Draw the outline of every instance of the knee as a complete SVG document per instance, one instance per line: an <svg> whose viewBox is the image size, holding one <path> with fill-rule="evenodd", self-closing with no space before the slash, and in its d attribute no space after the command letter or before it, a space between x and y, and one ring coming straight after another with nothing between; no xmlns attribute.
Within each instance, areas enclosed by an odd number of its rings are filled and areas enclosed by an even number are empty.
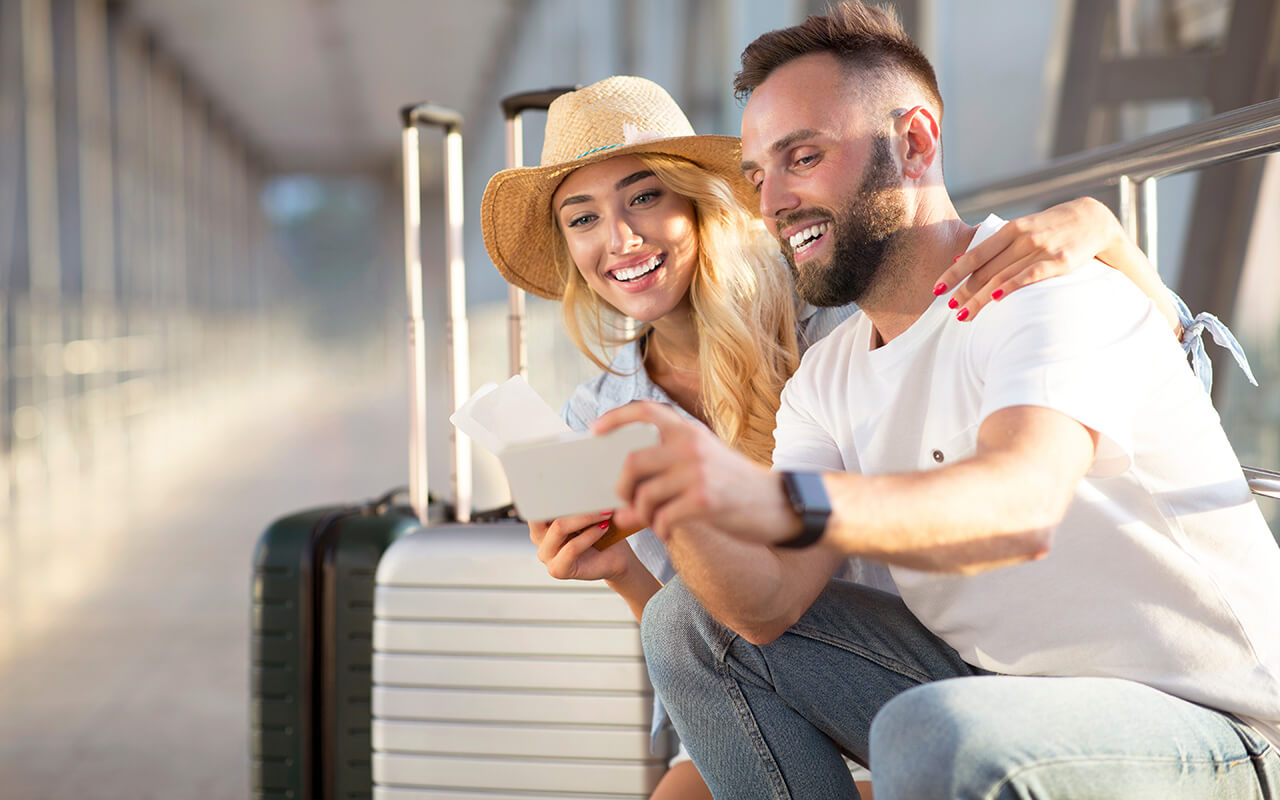
<svg viewBox="0 0 1280 800"><path fill-rule="evenodd" d="M698 659L699 642L703 641L697 620L703 612L699 603L685 587L677 576L657 592L645 606L640 625L642 646L651 681L661 695L670 686L673 677L688 673L692 662Z"/></svg>
<svg viewBox="0 0 1280 800"><path fill-rule="evenodd" d="M961 799L987 797L992 788L1009 772L1001 765L999 728L996 710L983 700L979 678L958 678L912 688L889 701L874 718L870 733L870 757L877 800L901 798L946 797Z"/></svg>

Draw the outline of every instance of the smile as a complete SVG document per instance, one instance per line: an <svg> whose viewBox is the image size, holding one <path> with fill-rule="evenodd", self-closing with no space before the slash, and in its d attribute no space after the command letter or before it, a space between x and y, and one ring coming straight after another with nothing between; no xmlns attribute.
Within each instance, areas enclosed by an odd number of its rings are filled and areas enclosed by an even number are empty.
<svg viewBox="0 0 1280 800"><path fill-rule="evenodd" d="M830 222L823 222L808 227L791 235L787 240L795 255L800 255L801 251L805 251L828 231L830 227Z"/></svg>
<svg viewBox="0 0 1280 800"><path fill-rule="evenodd" d="M636 281L654 271L664 263L665 257L661 255L655 255L638 264L613 270L608 273L609 278L622 283L628 283Z"/></svg>

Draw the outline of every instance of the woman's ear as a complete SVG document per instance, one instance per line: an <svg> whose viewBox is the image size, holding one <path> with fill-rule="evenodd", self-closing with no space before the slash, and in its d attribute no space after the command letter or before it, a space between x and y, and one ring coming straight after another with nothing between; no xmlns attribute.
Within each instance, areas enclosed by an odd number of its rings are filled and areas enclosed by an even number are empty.
<svg viewBox="0 0 1280 800"><path fill-rule="evenodd" d="M919 179L926 174L940 153L940 127L934 114L927 106L917 105L901 113L895 120L894 128L904 145L902 155L904 176L913 179Z"/></svg>

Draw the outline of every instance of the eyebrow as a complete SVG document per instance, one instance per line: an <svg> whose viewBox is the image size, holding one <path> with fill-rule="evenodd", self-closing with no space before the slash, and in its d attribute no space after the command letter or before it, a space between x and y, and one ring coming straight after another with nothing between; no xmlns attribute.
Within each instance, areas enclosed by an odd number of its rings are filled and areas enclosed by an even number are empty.
<svg viewBox="0 0 1280 800"><path fill-rule="evenodd" d="M620 190L626 187L651 177L654 177L655 173L651 170L646 169L631 174L618 181L615 185L615 191ZM591 195L575 195L564 199L560 205L560 209L572 204L587 202L591 200Z"/></svg>
<svg viewBox="0 0 1280 800"><path fill-rule="evenodd" d="M783 151L800 141L818 136L819 132L814 129L801 129L792 132L774 142L769 149L774 153ZM740 170L744 173L759 168L759 164L750 160L741 161Z"/></svg>

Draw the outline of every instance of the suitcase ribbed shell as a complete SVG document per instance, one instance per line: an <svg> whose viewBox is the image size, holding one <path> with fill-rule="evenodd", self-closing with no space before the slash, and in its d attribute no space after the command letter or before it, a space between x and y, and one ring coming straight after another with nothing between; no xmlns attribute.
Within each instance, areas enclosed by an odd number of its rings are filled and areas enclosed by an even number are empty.
<svg viewBox="0 0 1280 800"><path fill-rule="evenodd" d="M473 800L527 797L526 792L605 798L647 797L666 770L669 742L662 741L659 754L650 753L649 738L653 693L644 667L638 628L625 602L603 584L555 580L547 575L523 524L501 523L437 526L393 544L379 564L375 597L373 680L373 731L375 799L406 800L464 797Z"/></svg>

